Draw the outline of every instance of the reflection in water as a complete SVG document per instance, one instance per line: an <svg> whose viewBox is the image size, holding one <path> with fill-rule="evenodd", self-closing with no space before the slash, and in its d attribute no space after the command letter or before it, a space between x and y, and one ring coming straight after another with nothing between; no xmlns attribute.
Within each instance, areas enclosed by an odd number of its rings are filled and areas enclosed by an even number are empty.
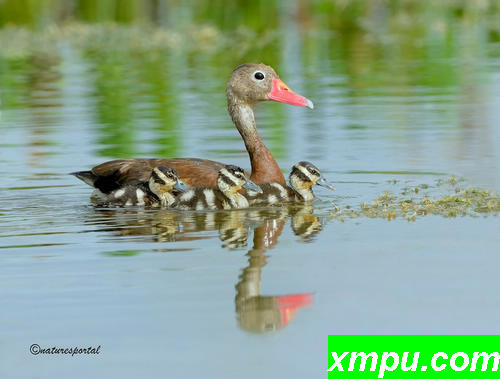
<svg viewBox="0 0 500 379"><path fill-rule="evenodd" d="M264 218L260 225L254 229L253 248L247 253L248 259L248 266L243 269L236 287L235 305L240 327L245 330L259 333L279 330L285 327L293 318L297 309L312 304L312 294L310 293L275 296L262 296L260 290L262 268L266 265L268 256L264 254L266 250L276 245L285 223L288 213L286 209L280 209L276 215ZM299 225L303 222L309 224L311 219L320 224L318 217L312 214L312 207L307 207L291 216L292 228L297 235L299 231L304 231L309 235L311 225ZM304 212L312 218L304 218Z"/></svg>
<svg viewBox="0 0 500 379"><path fill-rule="evenodd" d="M56 144L53 140L51 125L59 122L61 117L60 110L62 106L61 85L61 75L59 65L62 63L60 57L56 55L48 55L41 54L33 55L26 63L26 86L25 99L29 116L28 126L27 130L29 134L28 144L29 148L28 153L28 164L32 167L43 166L44 159L46 155L53 154L52 147Z"/></svg>
<svg viewBox="0 0 500 379"><path fill-rule="evenodd" d="M293 216L291 219L291 225L292 229L296 235L300 237L302 241L307 242L311 241L322 229L322 224L317 216L313 212L313 206L309 204L305 204L300 207L293 208Z"/></svg>
<svg viewBox="0 0 500 379"><path fill-rule="evenodd" d="M313 213L313 205L298 204L279 208L240 209L228 211L194 211L152 210L141 208L95 208L90 214L86 223L92 225L99 225L99 231L110 232L113 237L134 236L134 241L155 242L169 242L194 240L202 238L211 238L215 235L204 232L216 231L222 243L222 247L231 249L240 248L247 246L251 229L256 234L260 233L266 222L266 234L261 236L257 246L254 238L254 248L267 250L275 245L284 225L289 217L293 232L305 242L310 241L322 228L322 222L317 215Z"/></svg>
<svg viewBox="0 0 500 379"><path fill-rule="evenodd" d="M235 303L239 324L242 329L253 332L268 332L282 329L293 319L297 310L313 303L312 293L290 294L275 296L262 296L260 290L262 270L267 263L268 256L264 253L276 245L288 219L295 235L305 242L312 240L322 229L322 222L317 214L313 213L314 208L310 205L292 205L287 207L238 210L219 212L199 212L153 211L141 209L96 209L97 216L92 214L87 223L100 226L100 231L111 232L113 236L129 236L150 242L165 242L188 241L215 237L207 232L215 231L222 242L222 247L231 249L246 247L252 230L253 232L252 248L247 252L248 264L243 270L235 287L236 291ZM175 247L166 249L154 249L158 251L176 251Z"/></svg>

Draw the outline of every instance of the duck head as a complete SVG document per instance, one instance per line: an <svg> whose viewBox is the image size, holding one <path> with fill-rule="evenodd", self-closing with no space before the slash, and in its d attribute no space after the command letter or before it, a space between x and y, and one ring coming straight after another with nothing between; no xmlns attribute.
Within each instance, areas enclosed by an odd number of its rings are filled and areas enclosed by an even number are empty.
<svg viewBox="0 0 500 379"><path fill-rule="evenodd" d="M189 189L182 181L179 177L175 169L165 166L158 166L153 168L149 182L149 187L151 191L161 199L166 195L164 194L170 193L174 190L183 192Z"/></svg>
<svg viewBox="0 0 500 379"><path fill-rule="evenodd" d="M220 191L227 195L236 193L242 188L262 193L262 189L245 176L244 170L242 168L232 165L227 165L220 170L218 175L217 182L218 187Z"/></svg>
<svg viewBox="0 0 500 379"><path fill-rule="evenodd" d="M292 91L279 77L272 67L262 64L247 63L239 66L233 71L227 87L227 93L228 99L234 102L252 106L258 102L270 100L298 106L304 106L313 109L313 103L308 99Z"/></svg>
<svg viewBox="0 0 500 379"><path fill-rule="evenodd" d="M304 197L307 200L312 200L312 194L311 187L315 185L322 186L331 190L335 190L335 187L324 178L318 168L310 162L302 161L293 166L289 178L291 187Z"/></svg>

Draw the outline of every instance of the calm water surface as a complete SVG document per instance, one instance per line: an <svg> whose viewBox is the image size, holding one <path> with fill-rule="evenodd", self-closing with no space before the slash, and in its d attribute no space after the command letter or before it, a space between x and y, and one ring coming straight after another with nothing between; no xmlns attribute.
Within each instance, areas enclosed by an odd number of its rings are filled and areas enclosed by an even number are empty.
<svg viewBox="0 0 500 379"><path fill-rule="evenodd" d="M436 186L437 181L453 175L466 179L460 186L498 190L500 173L500 48L493 43L468 55L441 56L403 61L382 60L363 68L363 51L349 61L334 55L301 61L301 46L291 43L275 64L287 85L315 102L315 111L274 103L257 106L258 129L285 172L298 160L312 160L338 188L334 193L319 188L313 207L267 208L216 213L155 211L140 209L96 209L89 204L90 188L68 174L116 157L169 156L198 156L249 167L245 149L225 110L224 86L234 64L222 65L162 53L153 57L88 54L63 44L55 57L42 55L26 60L3 60L3 85L1 118L0 189L0 354L10 364L0 366L0 377L43 378L57 372L63 377L159 377L184 378L325 377L327 333L500 333L500 284L498 280L500 223L497 216L445 218L440 216L419 217L416 221L358 218L341 222L330 217L334 207L359 207L362 202L371 202L387 190L399 195L405 187L427 184L430 197L454 194L454 186ZM35 342L43 347L102 346L99 357L31 356L29 346ZM304 42L311 56L315 40Z"/></svg>

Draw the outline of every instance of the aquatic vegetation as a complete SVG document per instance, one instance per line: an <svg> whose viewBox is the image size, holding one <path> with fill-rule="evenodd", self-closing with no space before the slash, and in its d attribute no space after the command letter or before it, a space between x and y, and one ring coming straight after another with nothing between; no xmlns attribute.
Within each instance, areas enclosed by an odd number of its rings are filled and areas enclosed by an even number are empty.
<svg viewBox="0 0 500 379"><path fill-rule="evenodd" d="M107 256L114 257L130 257L135 256L141 253L140 251L136 250L116 250L118 251L113 251L103 252L102 254Z"/></svg>
<svg viewBox="0 0 500 379"><path fill-rule="evenodd" d="M343 36L345 48L341 54L347 56L351 54L350 45L360 46L377 61L383 52L366 47L395 45L401 48L391 52L390 57L395 54L404 58L410 58L425 45L440 43L443 47L443 54L456 47L452 37L459 31L479 22L488 32L488 39L497 40L500 33L500 0L441 1L421 0L398 0L379 2L363 0L303 0L298 7L292 2L281 0L257 0L250 2L233 2L221 0L188 0L180 2L161 2L150 0L110 0L102 3L91 0L78 0L75 7L66 2L21 2L14 0L0 1L0 55L11 57L29 55L31 50L48 50L61 47L61 42L69 42L83 48L119 50L146 51L178 48L190 51L224 51L228 49L235 55L244 55L248 50L281 43L283 33L287 33L287 23L293 21L305 38L322 35L336 43L339 33ZM474 28L467 32L476 33Z"/></svg>
<svg viewBox="0 0 500 379"><path fill-rule="evenodd" d="M209 24L187 26L180 29L172 29L151 24L140 24L126 25L114 23L90 24L72 22L60 25L54 24L37 31L21 26L10 26L0 29L0 55L6 58L23 58L30 55L43 53L50 54L70 46L84 51L113 53L119 51L123 51L139 53L165 51L178 49L190 52L218 52L238 45L237 54L244 54L247 49L265 46L275 41L277 33L270 31L263 33L256 39L256 33L249 29L241 27L228 34Z"/></svg>
<svg viewBox="0 0 500 379"><path fill-rule="evenodd" d="M348 206L330 211L330 219L343 221L347 218L359 218L363 217L374 218L383 218L389 221L399 218L405 218L409 221L416 221L417 218L429 215L436 215L444 217L453 217L466 216L477 217L481 215L497 215L500 211L500 195L485 189L475 188L465 188L453 187L464 180L452 177L446 180L437 180L435 188L445 185L452 186L453 193L449 193L434 195L427 192L421 193L422 189L426 190L432 187L426 184L411 187L405 187L401 192L401 196L386 191L373 202L369 203L364 202L356 209Z"/></svg>

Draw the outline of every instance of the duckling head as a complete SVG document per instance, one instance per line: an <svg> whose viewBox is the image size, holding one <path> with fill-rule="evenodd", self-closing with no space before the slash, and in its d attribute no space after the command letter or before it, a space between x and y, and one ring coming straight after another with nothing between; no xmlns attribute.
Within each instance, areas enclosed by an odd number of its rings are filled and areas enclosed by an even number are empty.
<svg viewBox="0 0 500 379"><path fill-rule="evenodd" d="M171 192L175 190L182 192L188 190L188 188L179 177L175 169L165 166L158 166L153 168L149 182L149 186L150 190L162 200L163 203L166 197L170 198L174 198Z"/></svg>
<svg viewBox="0 0 500 379"><path fill-rule="evenodd" d="M322 176L320 170L316 166L309 162L305 161L301 161L293 166L289 178L291 187L301 195L303 196L305 200L313 200L312 186L319 185L334 191L335 187Z"/></svg>
<svg viewBox="0 0 500 379"><path fill-rule="evenodd" d="M244 170L242 168L232 165L227 165L220 170L218 176L217 181L218 189L226 195L231 195L235 194L242 188L262 193L262 189L245 176Z"/></svg>

